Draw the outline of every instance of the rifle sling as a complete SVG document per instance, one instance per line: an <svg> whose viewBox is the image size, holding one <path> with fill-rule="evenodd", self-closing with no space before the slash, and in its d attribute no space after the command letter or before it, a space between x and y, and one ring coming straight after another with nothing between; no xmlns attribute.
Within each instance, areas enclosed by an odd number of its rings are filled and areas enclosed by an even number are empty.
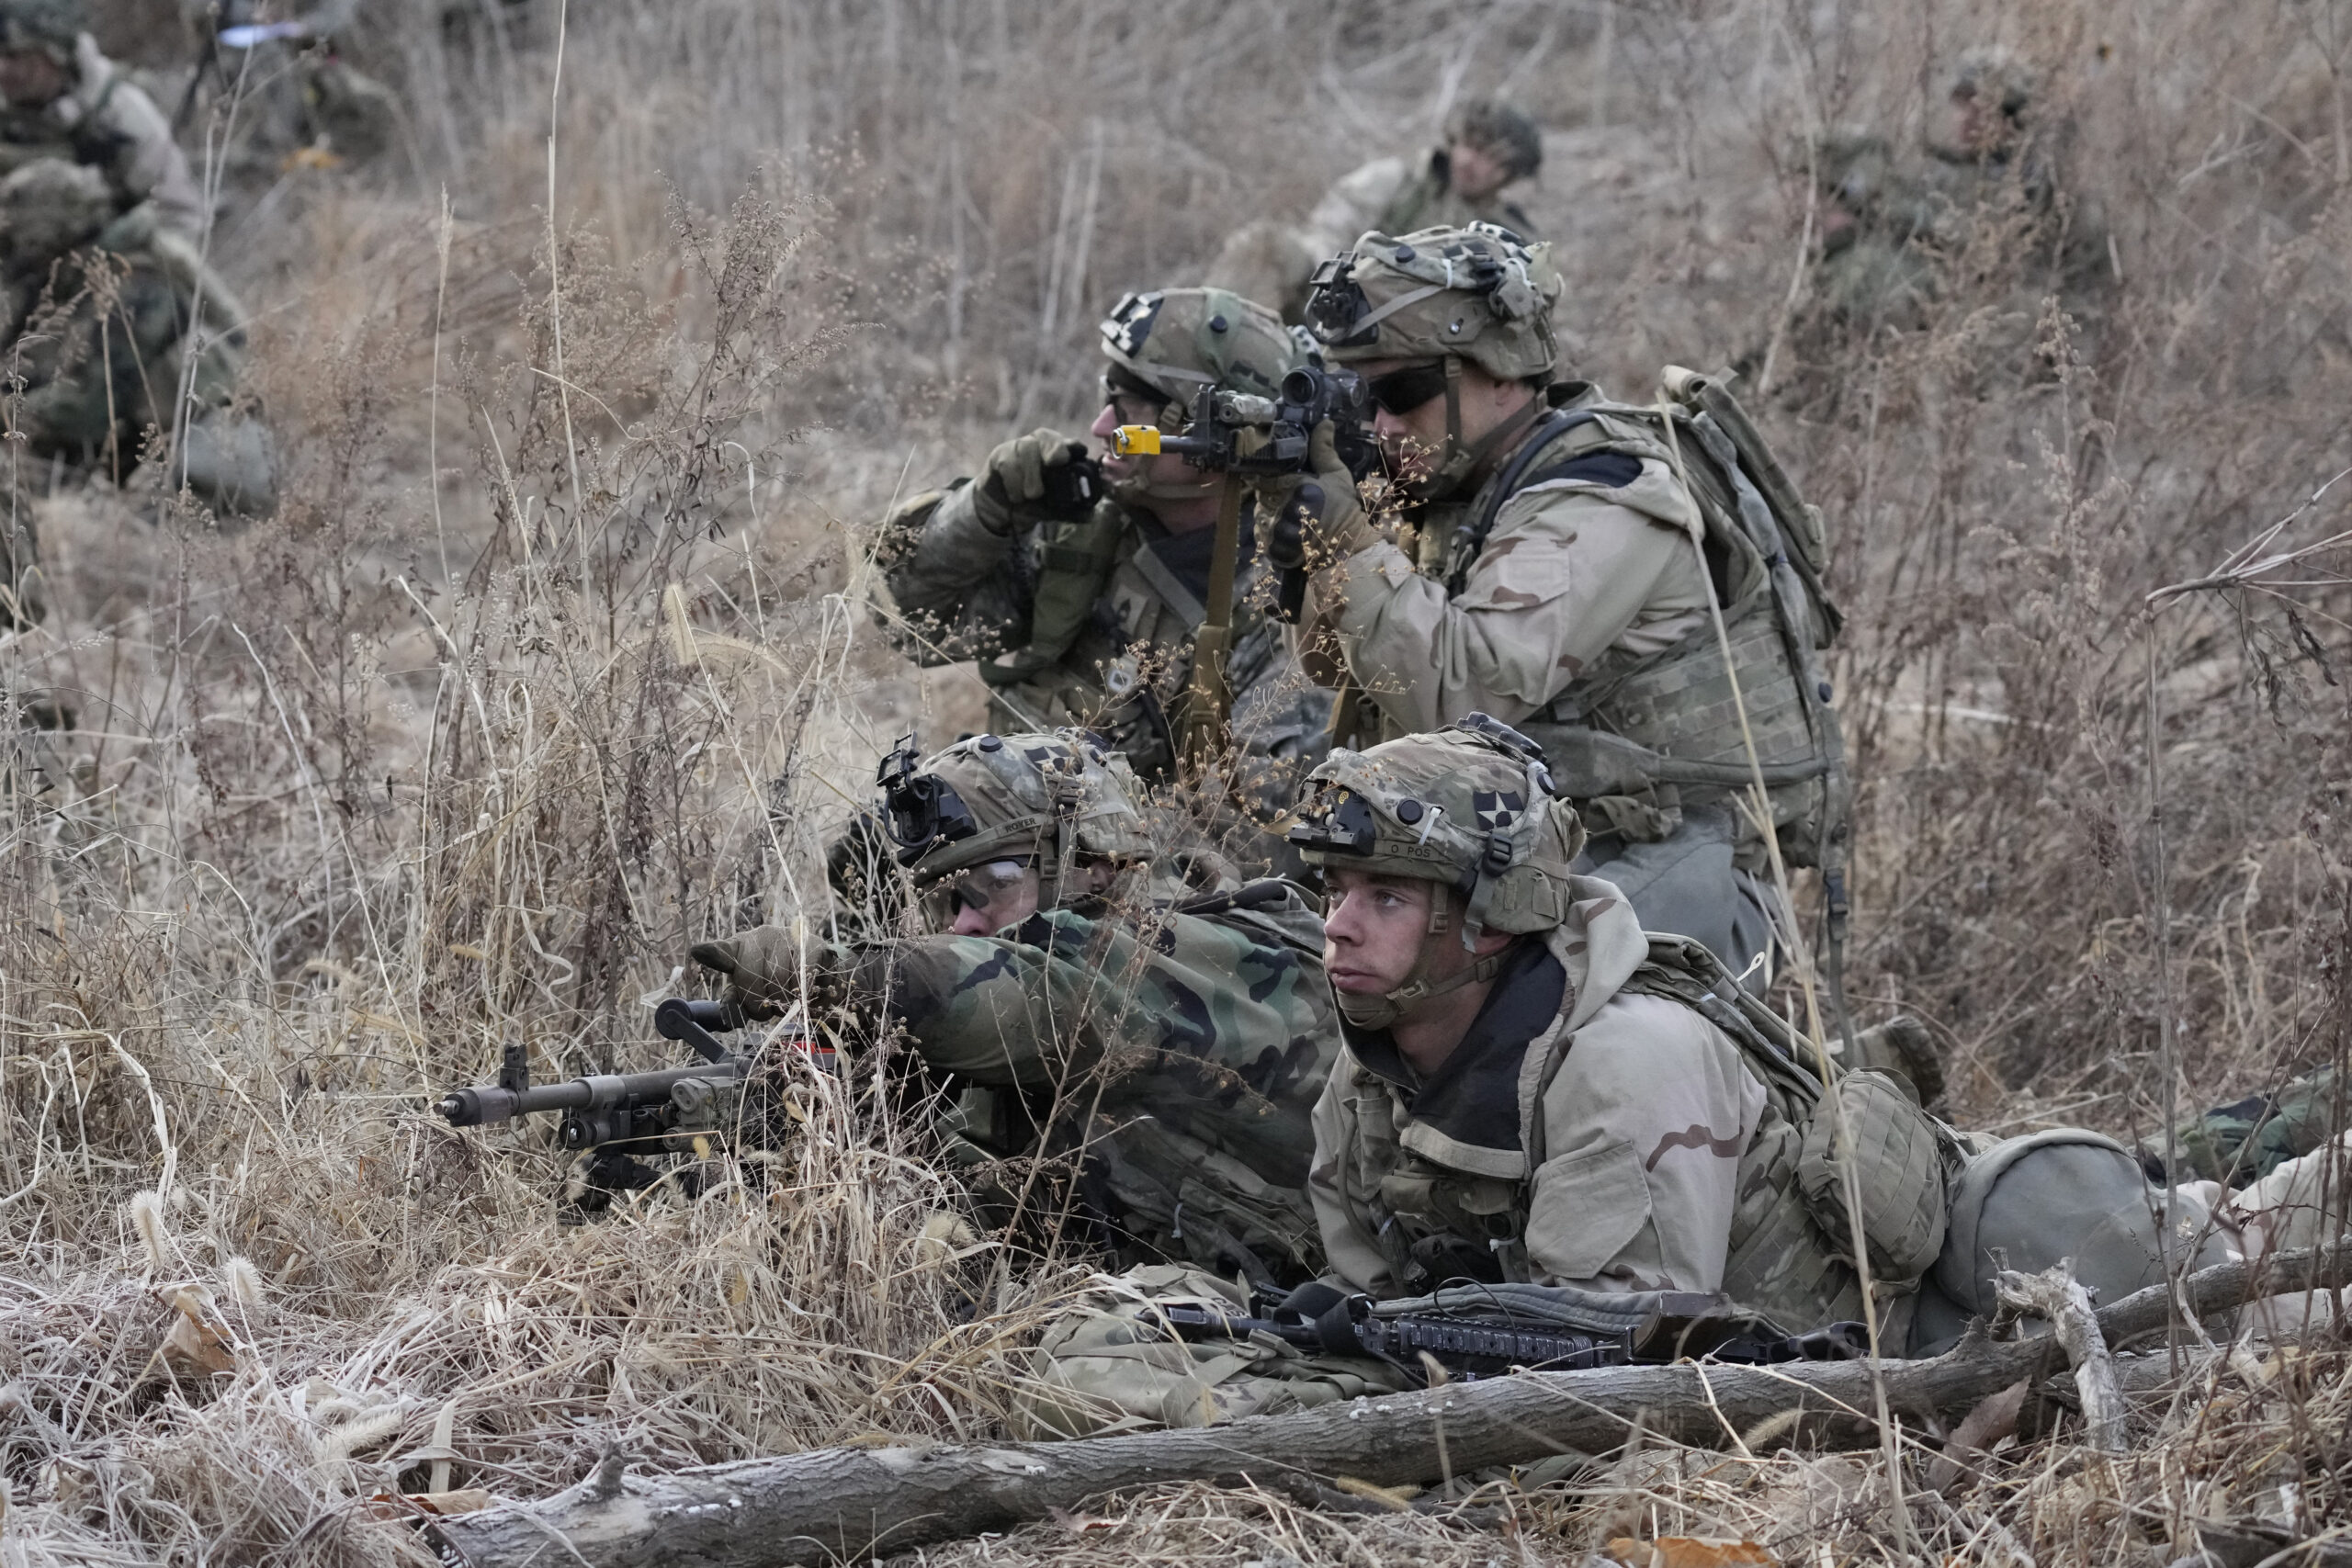
<svg viewBox="0 0 2352 1568"><path fill-rule="evenodd" d="M1202 762L1221 750L1231 704L1225 666L1231 650L1232 610L1238 563L1242 479L1229 470L1222 478L1207 590L1206 618L1196 634L1186 716L1186 753Z"/></svg>

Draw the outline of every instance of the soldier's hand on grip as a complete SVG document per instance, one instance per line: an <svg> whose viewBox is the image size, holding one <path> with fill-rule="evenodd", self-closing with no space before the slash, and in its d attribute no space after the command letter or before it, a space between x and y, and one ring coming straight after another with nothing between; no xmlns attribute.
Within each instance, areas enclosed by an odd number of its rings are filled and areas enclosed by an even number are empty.
<svg viewBox="0 0 2352 1568"><path fill-rule="evenodd" d="M1327 419L1315 428L1309 450L1309 465L1324 496L1318 517L1306 523L1306 566L1310 570L1368 547L1381 538L1362 503L1356 480L1338 454L1334 423Z"/></svg>
<svg viewBox="0 0 2352 1568"><path fill-rule="evenodd" d="M974 510L983 525L999 535L1009 535L1020 527L1065 514L1070 486L1056 482L1065 477L1062 471L1087 462L1085 446L1046 427L1001 444L992 451L975 487Z"/></svg>
<svg viewBox="0 0 2352 1568"><path fill-rule="evenodd" d="M805 960L807 995L813 1008L839 1002L845 953L832 943L812 939L803 944L788 926L765 925L721 940L694 944L689 954L693 961L729 978L720 1000L741 1009L748 1018L773 1018L802 996L802 966Z"/></svg>
<svg viewBox="0 0 2352 1568"><path fill-rule="evenodd" d="M1338 455L1334 423L1326 419L1311 434L1306 469L1257 479L1253 485L1261 516L1277 520L1268 540L1270 559L1281 570L1312 571L1375 543L1382 537L1363 507L1356 479Z"/></svg>

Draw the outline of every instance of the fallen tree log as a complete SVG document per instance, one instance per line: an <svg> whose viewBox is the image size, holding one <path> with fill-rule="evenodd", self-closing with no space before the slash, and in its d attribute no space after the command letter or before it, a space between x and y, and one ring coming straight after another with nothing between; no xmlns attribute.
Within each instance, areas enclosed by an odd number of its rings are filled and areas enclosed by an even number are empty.
<svg viewBox="0 0 2352 1568"><path fill-rule="evenodd" d="M1599 1455L1619 1446L1637 1414L1647 1433L1707 1447L1796 1406L1864 1421L1874 1404L1870 1365L1857 1361L1765 1368L1685 1363L1513 1376L1222 1425L1045 1444L942 1445L823 1450L648 1477L628 1477L615 1456L580 1486L539 1503L509 1505L426 1523L427 1535L452 1568L736 1568L851 1560L1007 1528L1125 1487L1185 1481L1277 1483L1291 1475L1342 1476L1389 1486L1574 1451ZM2064 1363L2053 1337L1997 1343L1974 1331L1959 1347L1936 1359L1881 1363L1891 1408L1900 1413L1956 1413L2025 1376L2038 1379ZM2352 1243L2276 1257L2259 1270L2261 1292L2352 1283ZM2204 1316L2243 1303L2258 1271L2227 1263L2183 1281L2183 1305ZM2165 1289L2156 1285L2098 1314L2103 1336L2113 1344L2166 1325Z"/></svg>

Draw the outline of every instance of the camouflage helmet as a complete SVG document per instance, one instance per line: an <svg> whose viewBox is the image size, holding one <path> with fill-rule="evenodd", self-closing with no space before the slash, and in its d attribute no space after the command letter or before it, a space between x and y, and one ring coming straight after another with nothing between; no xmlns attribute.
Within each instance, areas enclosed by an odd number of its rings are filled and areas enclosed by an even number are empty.
<svg viewBox="0 0 2352 1568"><path fill-rule="evenodd" d="M13 271L33 266L45 267L60 256L96 236L116 213L114 195L105 175L98 169L56 158L40 158L30 161L0 179L0 265Z"/></svg>
<svg viewBox="0 0 2352 1568"><path fill-rule="evenodd" d="M1464 142L1488 152L1502 164L1510 181L1532 176L1540 170L1544 156L1541 130L1534 118L1517 106L1501 99L1477 99L1465 104L1449 118L1445 134L1449 143Z"/></svg>
<svg viewBox="0 0 2352 1568"><path fill-rule="evenodd" d="M1330 358L1337 362L1429 358L1466 359L1500 381L1548 378L1559 355L1550 311L1563 288L1547 243L1529 243L1498 225L1475 221L1465 226L1425 229L1398 238L1368 231L1351 249L1318 267L1306 311L1309 327Z"/></svg>
<svg viewBox="0 0 2352 1568"><path fill-rule="evenodd" d="M88 28L83 0L0 0L0 51L41 51L62 63L73 63L77 37Z"/></svg>
<svg viewBox="0 0 2352 1568"><path fill-rule="evenodd" d="M1485 713L1473 713L1434 733L1409 736L1358 751L1337 748L1309 776L1309 793L1288 836L1309 864L1442 883L1462 896L1467 905L1463 941L1469 947L1483 928L1521 935L1546 930L1562 922L1572 901L1566 886L1570 864L1583 846L1584 829L1573 805L1560 796L1538 745Z"/></svg>
<svg viewBox="0 0 2352 1568"><path fill-rule="evenodd" d="M1954 65L1949 80L1948 93L1951 97L1986 98L2011 123L2020 123L2040 87L2036 72L2011 51L1996 46L1975 46L1964 51Z"/></svg>
<svg viewBox="0 0 2352 1568"><path fill-rule="evenodd" d="M1100 326L1103 351L1114 366L1114 378L1165 399L1161 418L1181 420L1201 387L1209 386L1266 397L1275 396L1285 375L1306 360L1308 350L1273 311L1225 289L1184 288L1125 294Z"/></svg>
<svg viewBox="0 0 2352 1568"><path fill-rule="evenodd" d="M1082 729L1063 729L1048 733L971 736L919 762L911 735L884 759L876 773L881 822L920 889L978 864L1010 860L1035 865L1042 878L1041 907L1053 907L1064 876L1087 858L1132 863L1148 858L1152 847L1134 802L1135 780L1125 760Z"/></svg>

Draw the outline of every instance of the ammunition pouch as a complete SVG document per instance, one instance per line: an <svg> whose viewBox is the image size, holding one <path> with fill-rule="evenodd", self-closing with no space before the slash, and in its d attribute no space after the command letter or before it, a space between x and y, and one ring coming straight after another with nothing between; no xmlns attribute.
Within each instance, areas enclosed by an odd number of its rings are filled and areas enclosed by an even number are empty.
<svg viewBox="0 0 2352 1568"><path fill-rule="evenodd" d="M1837 750L1818 742L1779 626L1758 595L1728 625L1729 661L1712 624L1661 652L1578 682L1521 728L1542 746L1562 792L1583 804L1589 829L1650 842L1668 837L1679 824L1681 807L1713 804L1747 788L1759 771L1748 758L1750 734L1786 859L1794 865L1815 865L1831 812L1829 775L1838 767ZM1743 701L1748 722L1744 734L1739 716Z"/></svg>

